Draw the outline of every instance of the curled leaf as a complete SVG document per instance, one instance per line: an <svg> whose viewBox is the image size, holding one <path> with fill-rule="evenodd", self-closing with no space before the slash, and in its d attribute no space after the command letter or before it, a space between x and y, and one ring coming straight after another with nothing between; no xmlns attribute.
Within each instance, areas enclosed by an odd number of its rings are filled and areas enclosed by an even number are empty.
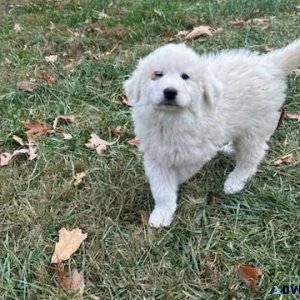
<svg viewBox="0 0 300 300"><path fill-rule="evenodd" d="M129 140L128 139L127 144L134 146L138 146L139 145L139 141L136 139L134 138Z"/></svg>
<svg viewBox="0 0 300 300"><path fill-rule="evenodd" d="M79 172L75 174L74 179L74 185L77 186L81 184L83 180L86 176L86 172Z"/></svg>
<svg viewBox="0 0 300 300"><path fill-rule="evenodd" d="M3 166L9 165L8 164L13 156L9 153L7 152L3 152L5 153L1 153L0 156L0 164L1 168Z"/></svg>
<svg viewBox="0 0 300 300"><path fill-rule="evenodd" d="M194 27L193 30L186 35L184 37L185 40L193 40L198 38L202 36L212 36L215 32L216 30L209 26L197 26L199 27Z"/></svg>
<svg viewBox="0 0 300 300"><path fill-rule="evenodd" d="M55 118L53 125L53 129L56 129L58 124L61 122L70 123L74 122L76 117L75 115L71 114L69 115L60 115Z"/></svg>
<svg viewBox="0 0 300 300"><path fill-rule="evenodd" d="M299 121L300 121L300 113L298 112L286 112L285 115L288 119Z"/></svg>
<svg viewBox="0 0 300 300"><path fill-rule="evenodd" d="M292 153L285 155L274 161L274 165L289 164L293 162L294 161L294 157Z"/></svg>

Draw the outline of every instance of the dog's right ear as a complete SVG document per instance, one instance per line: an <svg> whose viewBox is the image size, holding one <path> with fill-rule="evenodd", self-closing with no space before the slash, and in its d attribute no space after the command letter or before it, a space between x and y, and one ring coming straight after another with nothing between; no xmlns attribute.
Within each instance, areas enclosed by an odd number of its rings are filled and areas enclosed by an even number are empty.
<svg viewBox="0 0 300 300"><path fill-rule="evenodd" d="M126 95L128 99L128 103L133 106L134 105L139 101L140 95L140 75L138 70L135 70L129 79L126 80L123 85Z"/></svg>

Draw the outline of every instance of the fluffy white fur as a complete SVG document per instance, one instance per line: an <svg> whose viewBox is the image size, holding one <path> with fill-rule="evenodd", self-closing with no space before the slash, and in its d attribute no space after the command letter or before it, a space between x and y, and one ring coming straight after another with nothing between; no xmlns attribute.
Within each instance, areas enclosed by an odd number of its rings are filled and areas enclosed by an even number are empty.
<svg viewBox="0 0 300 300"><path fill-rule="evenodd" d="M280 115L279 111L285 100L287 74L300 65L300 39L284 48L262 55L244 49L223 51L217 54L199 55L183 44L169 44L158 49L141 59L131 77L125 82L124 87L133 109L133 117L136 135L140 143L140 149L144 154L144 165L146 174L149 178L152 194L156 205L150 216L149 223L152 227L168 226L172 221L176 207L178 186L190 178L226 144L231 143L234 152L235 168L228 176L224 185L224 193L235 193L242 190L246 181L253 175L267 148L267 142L275 129ZM175 101L176 105L165 105L164 90L168 88L177 89ZM189 75L188 79L181 78L183 73Z"/></svg>

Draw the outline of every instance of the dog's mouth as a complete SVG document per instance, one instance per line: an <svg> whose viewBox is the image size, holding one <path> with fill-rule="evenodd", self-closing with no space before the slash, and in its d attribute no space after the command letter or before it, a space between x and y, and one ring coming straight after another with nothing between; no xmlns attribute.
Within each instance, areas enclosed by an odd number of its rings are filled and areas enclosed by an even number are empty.
<svg viewBox="0 0 300 300"><path fill-rule="evenodd" d="M165 111L177 111L181 109L182 108L179 104L175 103L173 103L162 101L157 107L158 110Z"/></svg>

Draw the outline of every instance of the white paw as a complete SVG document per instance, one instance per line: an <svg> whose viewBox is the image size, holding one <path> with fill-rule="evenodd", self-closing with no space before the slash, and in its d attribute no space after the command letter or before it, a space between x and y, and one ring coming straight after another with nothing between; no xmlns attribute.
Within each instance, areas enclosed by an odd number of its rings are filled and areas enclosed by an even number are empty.
<svg viewBox="0 0 300 300"><path fill-rule="evenodd" d="M243 179L239 178L238 177L231 174L230 173L226 180L224 186L224 192L227 194L233 194L239 192L244 188L245 182Z"/></svg>
<svg viewBox="0 0 300 300"><path fill-rule="evenodd" d="M149 225L152 227L157 228L162 227L166 227L170 225L173 219L174 213L170 208L163 206L156 206L150 215L149 221Z"/></svg>

